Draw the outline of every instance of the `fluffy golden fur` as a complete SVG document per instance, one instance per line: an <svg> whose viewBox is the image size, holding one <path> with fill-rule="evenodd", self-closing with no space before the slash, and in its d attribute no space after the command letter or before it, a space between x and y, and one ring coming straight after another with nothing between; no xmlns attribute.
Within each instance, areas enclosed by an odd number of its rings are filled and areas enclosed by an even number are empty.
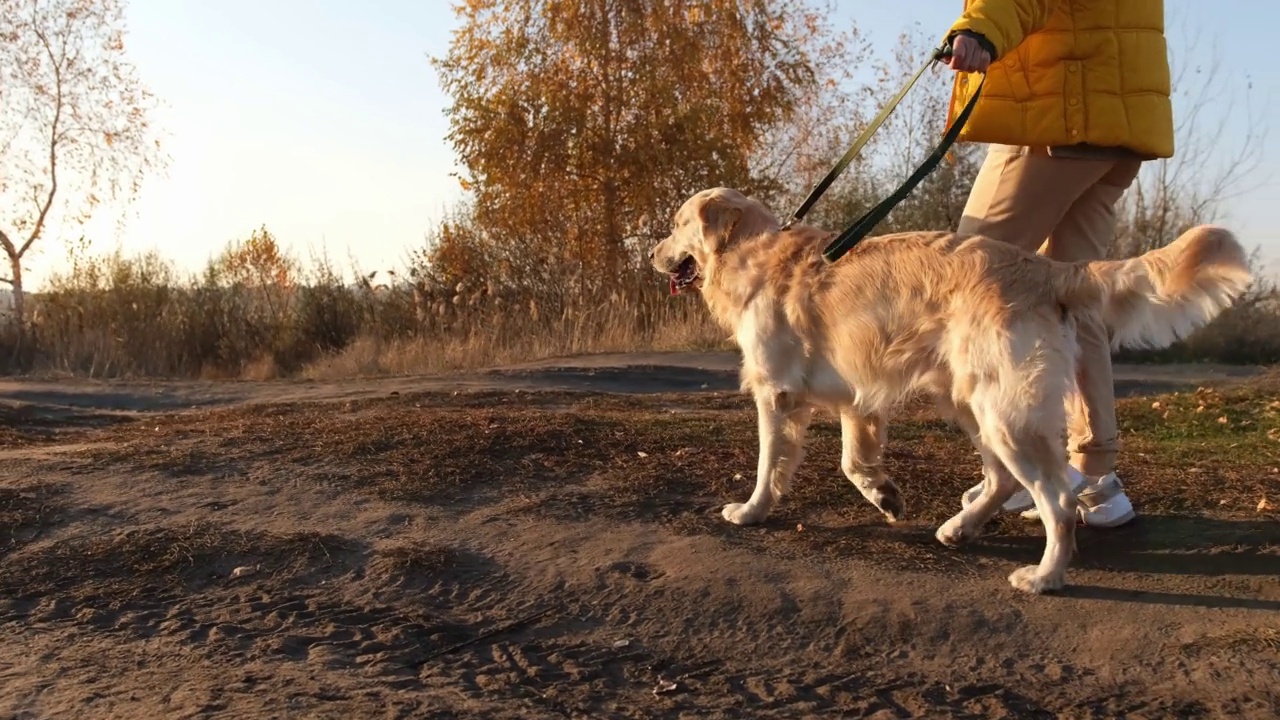
<svg viewBox="0 0 1280 720"><path fill-rule="evenodd" d="M904 513L901 492L882 470L882 454L890 408L910 393L925 392L935 399L941 412L966 430L984 459L983 495L939 528L936 538L951 546L972 539L1020 484L1030 492L1046 530L1046 546L1040 565L1020 568L1008 577L1014 588L1035 593L1063 587L1075 543L1076 498L1067 481L1065 398L1075 389L1075 320L1088 313L1098 314L1117 346L1165 346L1212 319L1246 289L1251 280L1244 251L1230 232L1210 225L1192 228L1171 245L1130 260L1067 264L1054 261L987 238L943 232L911 232L868 238L835 263L826 263L820 252L835 234L801 224L782 231L778 219L759 203L731 189L717 188L696 193L676 212L672 233L651 250L653 267L671 276L673 292L697 288L712 314L742 349L741 386L756 399L761 447L755 489L748 501L726 505L722 515L735 524L761 523L785 492L802 457L805 433L815 408L825 408L840 416L843 437L842 470L867 499L893 521Z"/></svg>

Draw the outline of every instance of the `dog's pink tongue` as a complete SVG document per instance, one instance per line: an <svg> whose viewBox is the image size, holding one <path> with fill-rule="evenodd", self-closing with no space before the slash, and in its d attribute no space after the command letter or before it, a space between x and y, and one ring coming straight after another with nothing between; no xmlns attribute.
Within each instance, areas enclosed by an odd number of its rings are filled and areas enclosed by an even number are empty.
<svg viewBox="0 0 1280 720"><path fill-rule="evenodd" d="M670 294L674 295L678 294L677 283L676 277L674 275L670 277Z"/></svg>

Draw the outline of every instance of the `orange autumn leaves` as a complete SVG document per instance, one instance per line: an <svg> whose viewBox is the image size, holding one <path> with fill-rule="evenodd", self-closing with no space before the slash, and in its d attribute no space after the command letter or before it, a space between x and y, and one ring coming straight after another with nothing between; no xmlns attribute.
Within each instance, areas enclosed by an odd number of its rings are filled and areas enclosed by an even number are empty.
<svg viewBox="0 0 1280 720"><path fill-rule="evenodd" d="M213 270L224 283L256 287L292 288L297 282L296 262L282 251L275 237L264 226L254 231L249 238L229 245L213 264Z"/></svg>
<svg viewBox="0 0 1280 720"><path fill-rule="evenodd" d="M703 187L726 184L748 189L774 183L774 178L758 178L755 166L770 129L788 125L798 105L817 95L817 66L826 35L810 32L821 24L821 14L801 0L573 0L470 0L455 9L462 21L445 56L433 59L444 89L451 97L449 140L462 165L456 177L469 196L465 208L441 228L430 263L445 286L462 279L545 291L553 287L585 297L612 290L620 277L641 267L645 250L686 194ZM486 260L479 268L473 260L478 254Z"/></svg>

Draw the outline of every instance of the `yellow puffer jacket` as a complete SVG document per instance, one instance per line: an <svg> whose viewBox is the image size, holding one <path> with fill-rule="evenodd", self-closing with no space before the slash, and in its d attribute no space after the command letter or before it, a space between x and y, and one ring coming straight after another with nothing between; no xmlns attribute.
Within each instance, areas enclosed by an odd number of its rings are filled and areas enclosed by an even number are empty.
<svg viewBox="0 0 1280 720"><path fill-rule="evenodd" d="M1164 34L1163 0L966 0L963 14L948 33L948 39L963 29L978 33L993 43L998 60L990 65L980 98L961 135L960 140L1018 145L1057 146L1085 143L1096 146L1123 147L1149 157L1172 157L1174 150L1170 71ZM956 117L981 78L958 72L950 105L950 118Z"/></svg>

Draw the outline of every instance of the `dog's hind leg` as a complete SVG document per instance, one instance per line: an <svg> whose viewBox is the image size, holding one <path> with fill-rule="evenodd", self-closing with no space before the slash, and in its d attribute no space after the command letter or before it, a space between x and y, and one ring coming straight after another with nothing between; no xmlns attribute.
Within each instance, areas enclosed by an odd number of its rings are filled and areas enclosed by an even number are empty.
<svg viewBox="0 0 1280 720"><path fill-rule="evenodd" d="M1060 589L1066 584L1066 571L1075 549L1075 524L1077 501L1067 479L1067 460L1062 438L1065 416L1061 402L1047 402L1014 414L1022 417L1005 417L1013 408L995 403L981 403L975 396L975 408L984 441L1014 476L1029 492L1045 527L1046 547L1039 565L1020 568L1009 576L1009 582L1017 589L1033 594Z"/></svg>
<svg viewBox="0 0 1280 720"><path fill-rule="evenodd" d="M841 469L848 479L870 503L878 509L893 523L903 518L905 506L899 487L886 476L883 466L883 454L887 439L888 418L882 413L860 413L850 406L840 408L842 439Z"/></svg>
<svg viewBox="0 0 1280 720"><path fill-rule="evenodd" d="M994 451L983 441L978 422L970 409L939 400L938 407L940 412L954 421L968 434L973 444L980 454L983 462L983 488L979 497L942 525L934 535L943 544L954 547L976 539L987 522L992 518L1019 487L1019 483Z"/></svg>
<svg viewBox="0 0 1280 720"><path fill-rule="evenodd" d="M777 502L790 488L790 482L804 455L804 439L812 417L812 407L795 404L795 396L789 393L758 394L756 398L758 415L759 455L755 489L747 502L727 504L722 511L722 516L728 521L738 525L756 524L764 520Z"/></svg>

